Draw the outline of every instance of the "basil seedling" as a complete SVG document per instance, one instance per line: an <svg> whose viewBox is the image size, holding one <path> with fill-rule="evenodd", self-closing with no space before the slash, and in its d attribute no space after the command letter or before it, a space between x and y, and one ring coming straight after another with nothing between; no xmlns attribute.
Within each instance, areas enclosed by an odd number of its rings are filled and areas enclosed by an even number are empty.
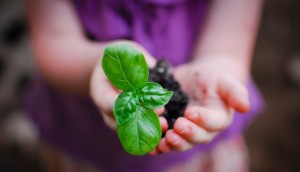
<svg viewBox="0 0 300 172"><path fill-rule="evenodd" d="M144 155L155 149L161 138L162 132L158 116L153 110L153 108L158 108L163 106L168 103L173 94L173 92L167 90L157 83L151 82L147 82L149 73L148 67L144 55L136 50L132 47L126 44L113 44L105 49L102 61L102 67L109 81L117 88L124 91L119 95L114 104L113 110L117 125L117 132L121 143L126 152L133 155Z"/></svg>

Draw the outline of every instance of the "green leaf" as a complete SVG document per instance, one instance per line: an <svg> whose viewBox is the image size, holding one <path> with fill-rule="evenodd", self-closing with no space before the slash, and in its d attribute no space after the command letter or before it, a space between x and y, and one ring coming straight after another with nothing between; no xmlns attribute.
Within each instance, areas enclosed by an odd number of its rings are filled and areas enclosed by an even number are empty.
<svg viewBox="0 0 300 172"><path fill-rule="evenodd" d="M114 104L113 111L118 125L120 125L127 121L128 120L133 117L137 109L138 98L137 97L132 91L123 91L118 97Z"/></svg>
<svg viewBox="0 0 300 172"><path fill-rule="evenodd" d="M165 89L160 85L156 83L150 82L148 82L140 91L139 100L143 106L150 108L158 108L168 103L173 94L174 93Z"/></svg>
<svg viewBox="0 0 300 172"><path fill-rule="evenodd" d="M155 112L151 109L140 106L138 106L135 113L133 117L121 125L117 125L117 130L119 138L123 147L127 153L134 155L144 155L152 151L158 145L161 138L162 133L160 123L158 117Z"/></svg>
<svg viewBox="0 0 300 172"><path fill-rule="evenodd" d="M146 82L147 82L149 73L147 64L143 55L139 52L130 46L126 44L113 44L105 49L104 54L102 61L102 67L106 75L112 84L116 87L122 90L127 90L139 88L143 87Z"/></svg>
<svg viewBox="0 0 300 172"><path fill-rule="evenodd" d="M157 114L150 108L156 108L165 105L170 99L173 93L164 89L158 83L147 83L149 72L144 56L133 48L125 44L114 44L105 49L102 61L102 67L109 81L116 87L124 91L120 94L115 102L113 109L117 124L117 130L119 138L123 147L129 154L136 155L144 155L152 151L159 143L162 133L160 124Z"/></svg>

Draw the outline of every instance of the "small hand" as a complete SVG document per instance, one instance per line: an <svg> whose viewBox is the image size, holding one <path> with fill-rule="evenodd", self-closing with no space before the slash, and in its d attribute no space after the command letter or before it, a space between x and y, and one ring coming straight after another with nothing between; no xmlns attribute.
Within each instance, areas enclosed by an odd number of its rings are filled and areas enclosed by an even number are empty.
<svg viewBox="0 0 300 172"><path fill-rule="evenodd" d="M190 102L185 112L183 117L177 119L172 130L168 130L165 137L161 141L156 150L151 153L154 154L161 152L167 153L173 150L183 151L191 148L196 144L203 143L208 143L222 131L232 124L234 110L242 112L245 112L249 110L249 106L248 92L239 77L234 74L233 67L227 70L222 63L198 62L194 63L186 64L175 69L174 73L175 77L181 84L183 89L190 97Z"/></svg>

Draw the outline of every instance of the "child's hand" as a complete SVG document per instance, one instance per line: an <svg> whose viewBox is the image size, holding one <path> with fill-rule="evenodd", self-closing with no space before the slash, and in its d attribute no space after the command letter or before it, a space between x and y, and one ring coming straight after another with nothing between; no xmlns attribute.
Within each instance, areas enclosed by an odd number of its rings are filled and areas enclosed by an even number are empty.
<svg viewBox="0 0 300 172"><path fill-rule="evenodd" d="M246 79L240 77L242 72L236 68L223 62L218 63L218 62L211 60L205 60L179 66L174 72L175 77L181 84L183 89L190 97L190 103L185 112L184 117L178 118L174 125L174 129L167 131L165 138L162 139L157 149L151 153L155 154L158 152L169 152L172 150L182 151L191 148L193 145L201 143L208 143L222 131L232 124L234 110L245 112L249 110L249 104L248 93L245 86L241 82Z"/></svg>
<svg viewBox="0 0 300 172"><path fill-rule="evenodd" d="M115 129L116 127L116 122L112 111L114 103L121 91L117 89L110 83L108 79L105 75L103 70L102 69L101 60L99 60L99 62L95 67L92 73L92 76L90 82L90 95L92 98L94 102L99 109L104 120L104 121L110 128ZM142 46L135 42L125 40L123 41L115 41L108 43L103 46L107 47L109 44L116 43L125 43L130 45L139 51L144 54L146 60L149 67L153 67L155 65L156 61ZM160 118L162 129L166 129L167 127L167 122L164 118ZM155 111L159 114L163 114L163 109L159 109Z"/></svg>

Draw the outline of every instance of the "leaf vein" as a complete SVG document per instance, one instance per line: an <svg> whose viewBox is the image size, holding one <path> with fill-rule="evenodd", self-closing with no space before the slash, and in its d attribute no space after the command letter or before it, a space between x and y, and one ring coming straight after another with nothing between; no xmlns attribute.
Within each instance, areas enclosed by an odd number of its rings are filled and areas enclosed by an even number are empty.
<svg viewBox="0 0 300 172"><path fill-rule="evenodd" d="M120 63L122 73L124 77L126 80L126 81L131 88L134 89L134 87L132 86L124 72L124 69L123 64L120 57L119 53L117 49L117 47L114 47L116 51L116 56L117 54L119 65Z"/></svg>

